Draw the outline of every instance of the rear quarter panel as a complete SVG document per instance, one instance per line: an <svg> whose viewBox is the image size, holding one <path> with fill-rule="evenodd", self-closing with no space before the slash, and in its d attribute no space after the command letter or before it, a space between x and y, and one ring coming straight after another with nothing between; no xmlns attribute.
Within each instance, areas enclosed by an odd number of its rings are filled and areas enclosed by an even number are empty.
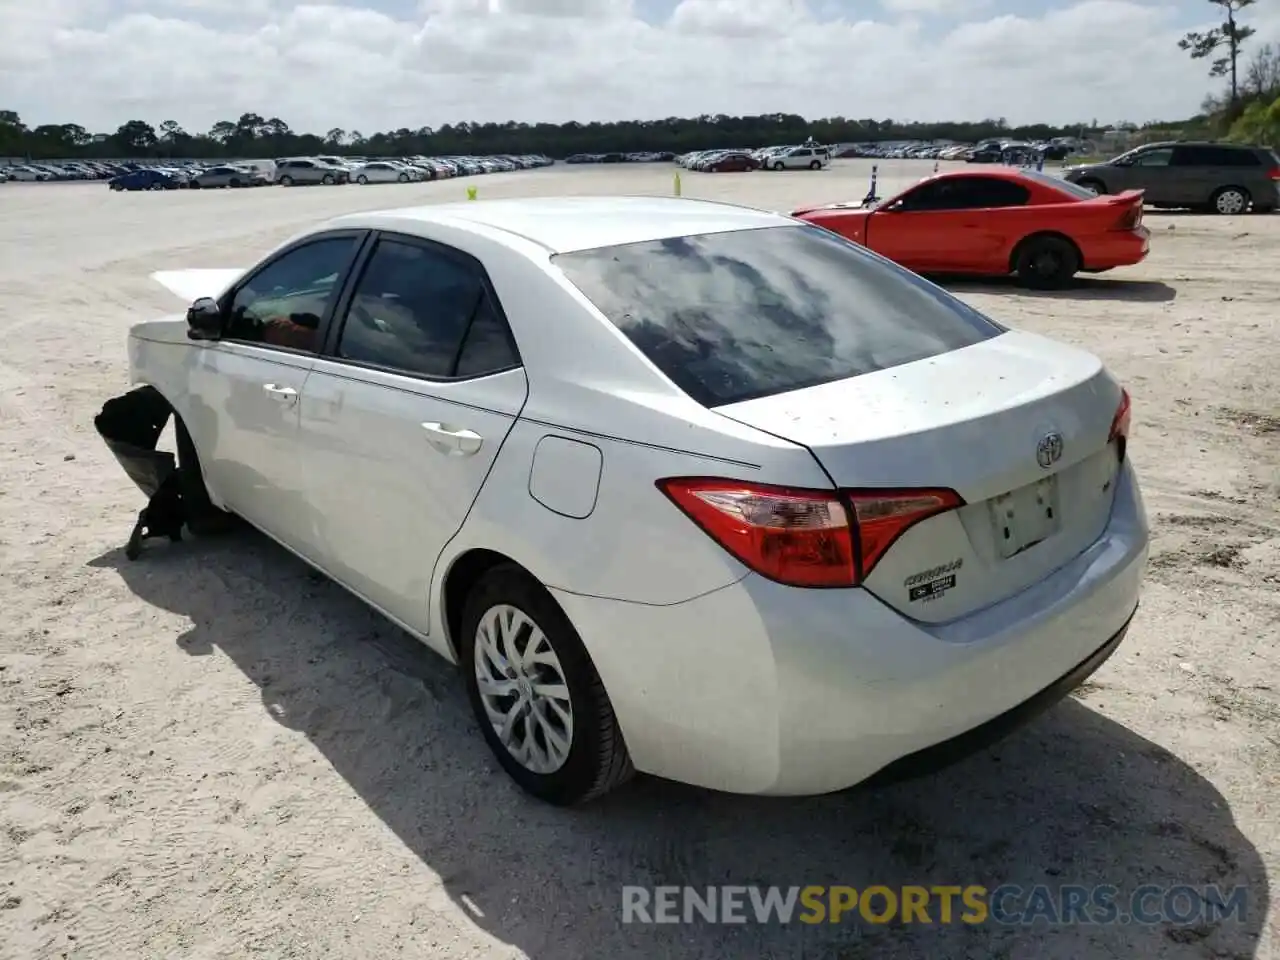
<svg viewBox="0 0 1280 960"><path fill-rule="evenodd" d="M685 430L680 448L657 445L521 418L512 429L464 525L437 563L435 594L443 587L442 576L459 556L474 548L494 550L520 563L548 587L576 594L655 605L677 604L737 582L748 570L700 529L655 486L658 479L683 476L711 476L803 487L830 488L831 484L807 448L760 433L762 443L740 442L741 460L732 461L701 454L696 429ZM534 464L544 456L546 437L595 448L599 481L594 497L580 496L583 509L557 509L544 490L535 490ZM741 425L725 420L735 433Z"/></svg>

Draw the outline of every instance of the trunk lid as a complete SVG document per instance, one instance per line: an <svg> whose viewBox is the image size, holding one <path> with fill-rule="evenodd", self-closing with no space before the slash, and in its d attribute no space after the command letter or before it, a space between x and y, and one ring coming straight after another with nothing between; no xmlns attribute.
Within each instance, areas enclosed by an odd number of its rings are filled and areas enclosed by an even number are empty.
<svg viewBox="0 0 1280 960"><path fill-rule="evenodd" d="M987 341L924 360L834 382L715 408L722 415L808 447L840 489L948 488L961 495L966 505L929 518L905 530L868 574L864 586L903 614L924 622L945 622L995 603L1033 584L1080 554L1102 534L1109 518L1119 466L1116 445L1108 440L1122 391L1097 358L1088 353L1027 333L1010 331Z"/></svg>

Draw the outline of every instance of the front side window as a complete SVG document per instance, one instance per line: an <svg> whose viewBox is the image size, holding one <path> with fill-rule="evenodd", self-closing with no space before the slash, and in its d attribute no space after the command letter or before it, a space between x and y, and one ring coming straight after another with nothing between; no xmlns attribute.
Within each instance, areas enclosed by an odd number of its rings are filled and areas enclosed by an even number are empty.
<svg viewBox="0 0 1280 960"><path fill-rule="evenodd" d="M946 353L998 336L1004 329L938 287L828 231L814 226L784 226L674 238L555 255L553 261L569 279L662 373L697 402L712 407L793 390L868 373Z"/></svg>
<svg viewBox="0 0 1280 960"><path fill-rule="evenodd" d="M900 209L911 212L961 210L1023 205L1029 198L1029 191L1020 185L989 177L948 177L927 182L909 193L900 202Z"/></svg>
<svg viewBox="0 0 1280 960"><path fill-rule="evenodd" d="M353 235L320 239L292 249L260 270L235 291L229 309L224 338L314 352L319 349L319 329L355 251L357 240Z"/></svg>
<svg viewBox="0 0 1280 960"><path fill-rule="evenodd" d="M1141 167L1168 167L1173 155L1172 147L1153 150L1138 154L1133 159L1133 165Z"/></svg>
<svg viewBox="0 0 1280 960"><path fill-rule="evenodd" d="M427 245L382 239L374 251L358 283L342 329L336 355L355 362L427 377L475 376L477 367L487 365L484 340L493 334L478 329L474 344L469 344L466 372L459 370L459 359L474 319L491 327L498 322L505 337L505 324L494 313L479 267Z"/></svg>

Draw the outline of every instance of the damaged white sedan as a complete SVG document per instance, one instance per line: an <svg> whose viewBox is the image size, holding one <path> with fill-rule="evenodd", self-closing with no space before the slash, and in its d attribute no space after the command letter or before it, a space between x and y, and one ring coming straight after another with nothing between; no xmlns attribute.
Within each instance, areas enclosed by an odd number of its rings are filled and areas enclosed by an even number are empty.
<svg viewBox="0 0 1280 960"><path fill-rule="evenodd" d="M1149 530L1127 447L1130 398L1092 354L998 325L929 282L833 234L783 216L719 203L659 198L575 198L464 203L342 216L289 241L248 271L181 271L156 277L192 301L186 316L136 324L128 341L134 391L105 405L97 427L149 499L129 548L138 557L144 538L218 531L230 513L248 521L459 666L484 737L505 770L535 796L564 805L598 796L638 771L742 793L812 794L928 768L981 745L1067 694L1117 649L1138 603ZM177 420L177 456L154 449L170 414Z"/></svg>

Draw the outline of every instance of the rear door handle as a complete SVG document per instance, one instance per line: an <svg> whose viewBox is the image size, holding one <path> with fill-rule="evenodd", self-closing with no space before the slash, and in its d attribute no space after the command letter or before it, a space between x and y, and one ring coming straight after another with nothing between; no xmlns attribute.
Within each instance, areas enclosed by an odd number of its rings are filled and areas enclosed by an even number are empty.
<svg viewBox="0 0 1280 960"><path fill-rule="evenodd" d="M456 456L468 456L477 453L483 445L483 437L471 430L456 428L437 422L424 422L420 425L427 435L428 441L433 447L447 455Z"/></svg>
<svg viewBox="0 0 1280 960"><path fill-rule="evenodd" d="M268 383L263 385L263 390L269 398L286 405L291 406L297 402L298 393L294 388L281 386L273 383Z"/></svg>

